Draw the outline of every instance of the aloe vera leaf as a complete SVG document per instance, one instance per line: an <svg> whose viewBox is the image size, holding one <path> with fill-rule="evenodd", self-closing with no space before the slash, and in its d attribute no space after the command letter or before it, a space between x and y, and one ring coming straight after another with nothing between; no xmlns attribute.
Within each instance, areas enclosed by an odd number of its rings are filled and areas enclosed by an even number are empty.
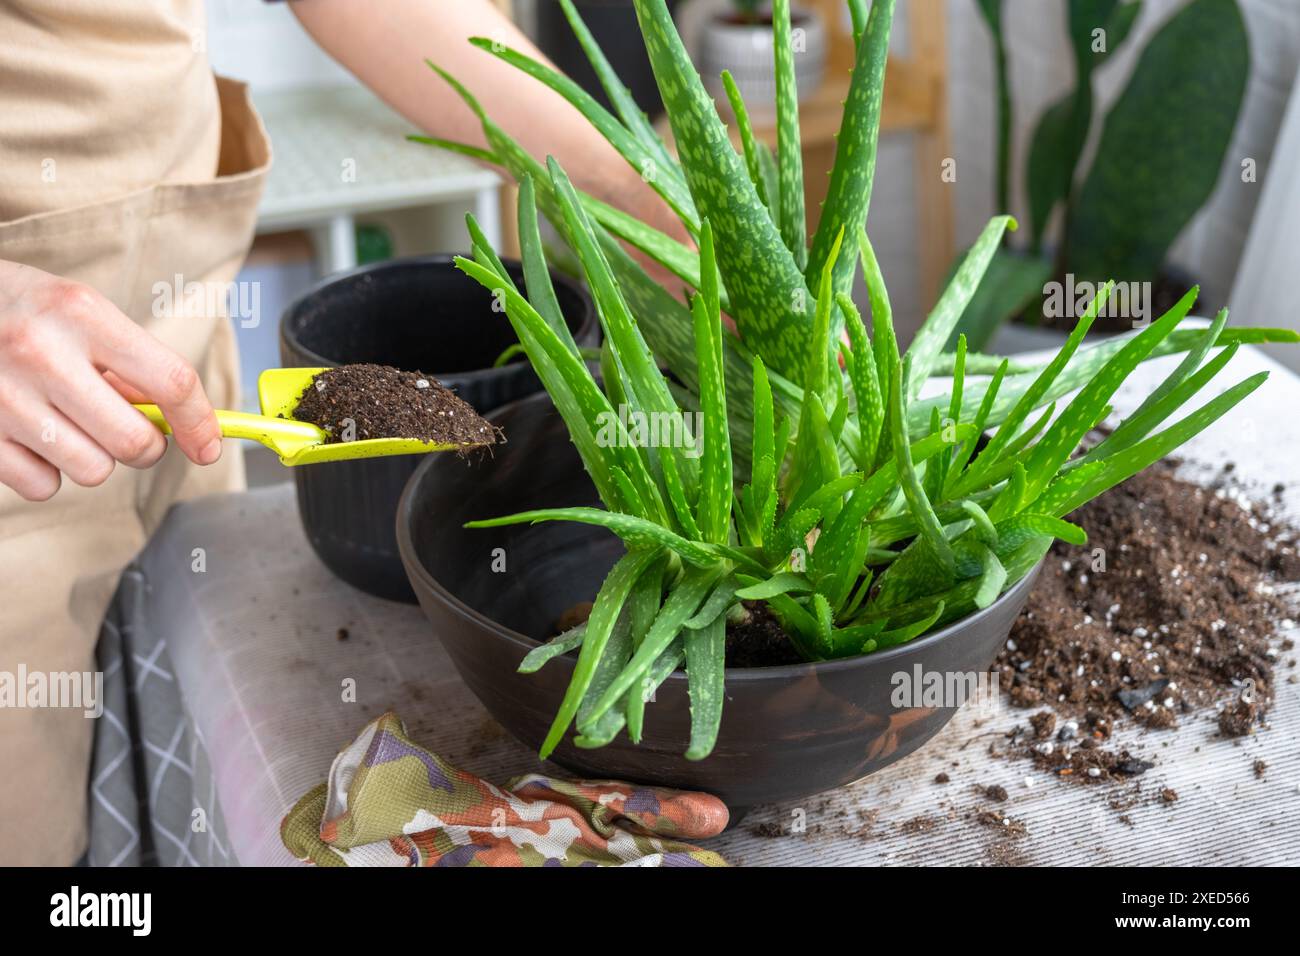
<svg viewBox="0 0 1300 956"><path fill-rule="evenodd" d="M594 723L606 711L615 705L624 693L638 685L649 668L678 635L684 623L695 613L724 573L717 569L696 569L687 571L670 591L651 628L627 665L591 709L587 723ZM586 732L587 724L580 724L580 730Z"/></svg>
<svg viewBox="0 0 1300 956"><path fill-rule="evenodd" d="M766 579L739 589L735 594L736 598L744 600L766 600L778 595L796 592L807 592L813 590L813 586L805 575L791 572L779 572Z"/></svg>
<svg viewBox="0 0 1300 956"><path fill-rule="evenodd" d="M832 633L831 639L834 649L833 657L847 657L870 653L876 649L875 640L883 630L886 622L883 618L867 624L855 624L835 629Z"/></svg>
<svg viewBox="0 0 1300 956"><path fill-rule="evenodd" d="M961 502L962 509L968 513L974 521L979 537L990 547L996 548L998 541L997 531L990 517L980 505L972 500L968 499Z"/></svg>
<svg viewBox="0 0 1300 956"><path fill-rule="evenodd" d="M1004 448L999 456L999 460L1013 459L1020 455L1052 418L1056 408L1056 403L1050 403L1035 420L1012 439Z"/></svg>
<svg viewBox="0 0 1300 956"><path fill-rule="evenodd" d="M475 259L493 271L511 288L517 288L508 271L492 247L472 213L465 216L466 227L471 239L471 247L475 254Z"/></svg>
<svg viewBox="0 0 1300 956"><path fill-rule="evenodd" d="M815 512L819 517L841 501L845 496L862 484L864 477L861 473L851 473L847 475L834 477L822 484L808 483L803 490L800 498L791 501L777 530L782 532L786 525L790 524L801 511Z"/></svg>
<svg viewBox="0 0 1300 956"><path fill-rule="evenodd" d="M687 630L683 637L686 659L691 722L690 742L685 754L687 760L700 760L708 756L715 746L721 723L725 690L725 617L717 617L704 628Z"/></svg>
<svg viewBox="0 0 1300 956"><path fill-rule="evenodd" d="M917 519L921 537L928 545L942 568L950 574L953 563L952 550L929 500L926 496L914 464L902 412L903 396L902 384L911 358L905 360L903 369L895 368L891 387L890 410L890 427L896 465L902 489L912 513Z"/></svg>
<svg viewBox="0 0 1300 956"><path fill-rule="evenodd" d="M690 229L698 228L698 217L686 183L680 176L675 165L663 166L661 155L632 133L580 86L571 79L526 55L490 38L476 37L468 42L488 52L547 86L573 105L663 199Z"/></svg>
<svg viewBox="0 0 1300 956"><path fill-rule="evenodd" d="M968 350L966 357L965 372L967 376L993 375L1005 362L1007 374L1016 374L1040 370L1046 363L1035 364L1015 358L972 351ZM944 351L940 356L937 364L932 372L932 376L940 376L951 375L955 361L955 352Z"/></svg>
<svg viewBox="0 0 1300 956"><path fill-rule="evenodd" d="M803 548L805 537L821 518L820 512L812 509L802 509L794 512L787 512L778 526L770 542L764 549L765 555L771 564L789 559L796 547Z"/></svg>
<svg viewBox="0 0 1300 956"><path fill-rule="evenodd" d="M1158 387L1149 394L1134 412L1124 418L1107 439L1116 443L1114 447L1125 442L1130 433L1141 428L1141 424L1146 422L1148 412L1160 403L1198 369L1226 325L1229 310L1221 309L1212 323L1202 334L1196 345L1190 349L1176 368ZM1140 432L1145 434L1153 425ZM1234 354L1237 347L1230 346Z"/></svg>
<svg viewBox="0 0 1300 956"><path fill-rule="evenodd" d="M1130 416L1121 424L1131 423L1131 427L1122 432L1118 429L1087 453L1082 460L1087 461L1107 458L1135 444L1175 411L1184 406L1192 396L1212 380L1235 355L1238 349L1238 345L1232 345L1223 350L1215 357L1155 404L1138 415Z"/></svg>
<svg viewBox="0 0 1300 956"><path fill-rule="evenodd" d="M867 468L874 462L885 415L884 405L874 353L865 331L861 316L850 297L840 294L836 299L842 314L850 345L849 373L856 403L860 437L860 466Z"/></svg>
<svg viewBox="0 0 1300 956"><path fill-rule="evenodd" d="M987 547L981 547L984 567L974 599L976 607L982 609L992 604L1000 594L1007 580L1007 572L994 551Z"/></svg>
<svg viewBox="0 0 1300 956"><path fill-rule="evenodd" d="M571 352L578 353L578 347L566 322L554 290L541 238L536 203L535 185L531 176L526 176L519 184L518 211L518 236L528 300Z"/></svg>
<svg viewBox="0 0 1300 956"><path fill-rule="evenodd" d="M943 458L939 458L928 463L922 475L922 485L929 500L936 502L940 501L943 485L945 463ZM942 434L944 427L943 420L941 419L939 409L935 408L932 412L929 434Z"/></svg>
<svg viewBox="0 0 1300 956"><path fill-rule="evenodd" d="M683 45L663 0L634 0L651 65L672 126L685 175L700 216L712 222L723 279L732 304L732 314L747 345L763 357L765 364L797 379L802 370L811 315L795 307L808 292L802 274L760 198L730 140L726 130Z"/></svg>
<svg viewBox="0 0 1300 956"><path fill-rule="evenodd" d="M803 385L806 392L823 393L828 389L828 371L831 354L831 340L832 316L835 310L832 284L834 268L840 253L843 237L842 232L836 238L818 283L812 343Z"/></svg>
<svg viewBox="0 0 1300 956"><path fill-rule="evenodd" d="M753 362L753 455L752 484L758 503L765 504L769 495L775 495L775 480L779 465L777 457L778 450L775 443L773 399L769 379L761 358L755 356Z"/></svg>
<svg viewBox="0 0 1300 956"><path fill-rule="evenodd" d="M809 578L818 584L820 590L837 591L838 586L827 589L821 588L824 582L843 577L841 571L847 566L856 576L863 569L860 561L853 568L855 556L859 550L859 533L864 530L863 523L867 515L881 497L878 486L863 484L854 491L833 521L825 524L809 560ZM865 555L865 544L860 549Z"/></svg>
<svg viewBox="0 0 1300 956"><path fill-rule="evenodd" d="M1029 480L1026 496L1031 502L1041 493L1084 436L1095 424L1110 398L1142 360L1182 319L1194 299L1190 292L1176 307L1133 339L1102 368L1056 418L1029 452L1026 467Z"/></svg>
<svg viewBox="0 0 1300 956"><path fill-rule="evenodd" d="M842 610L842 617L850 619L856 615L867 595L874 578L874 571L870 568L863 568L856 588L849 601ZM868 555L872 549L868 548Z"/></svg>
<svg viewBox="0 0 1300 956"><path fill-rule="evenodd" d="M615 236L625 241L668 270L692 288L698 288L701 281L698 269L698 255L694 250L659 230L647 225L640 219L586 193L578 192L583 209L594 222L598 223ZM723 311L730 311L730 301L724 289L720 291Z"/></svg>
<svg viewBox="0 0 1300 956"><path fill-rule="evenodd" d="M611 471L614 482L619 491L620 497L626 506L617 510L626 514L653 521L657 519L647 513L646 506L641 492L635 487L625 471L617 466L613 466ZM662 520L655 523L663 524Z"/></svg>
<svg viewBox="0 0 1300 956"><path fill-rule="evenodd" d="M651 700L659 686L680 667L684 659L681 639L678 638L664 651L647 672L643 680L643 688L639 694L631 690L623 694L624 708L613 707L606 711L586 729L573 738L574 745L585 750L609 745L626 724L630 737L635 733L634 740L639 741L641 733L641 726L633 727L627 719L628 698L641 696L642 706L640 711L635 711L643 722L645 704Z"/></svg>
<svg viewBox="0 0 1300 956"><path fill-rule="evenodd" d="M652 700L657 690L665 680L681 667L685 659L682 637L677 637L656 660L642 678L642 687L629 690L625 696L639 700L640 704L637 708L629 705L626 709L629 736L638 743L641 739L644 717L645 704ZM611 708L598 723L598 726L612 716L617 716L617 708ZM637 723L631 723L634 715Z"/></svg>
<svg viewBox="0 0 1300 956"><path fill-rule="evenodd" d="M639 648L661 606L663 594L663 576L667 563L666 556L648 567L633 587L629 596L627 609L631 633L631 654ZM645 695L634 690L624 696L624 716L630 739L635 743L640 742L643 727Z"/></svg>
<svg viewBox="0 0 1300 956"><path fill-rule="evenodd" d="M777 617L797 651L807 660L816 660L825 658L832 649L821 644L820 626L816 618L795 600L787 595L776 595L769 599L768 606Z"/></svg>
<svg viewBox="0 0 1300 956"><path fill-rule="evenodd" d="M975 460L954 489L954 495L959 496L980 485L989 468L998 462L1003 451L1013 440L1021 425L1051 387L1080 345L1113 287L1109 282L1097 293L1060 350L1031 386L1024 392L1001 424L993 438Z"/></svg>
<svg viewBox="0 0 1300 956"><path fill-rule="evenodd" d="M703 628L719 617L725 614L736 602L736 594L741 585L735 575L728 575L720 580L696 613L683 623L682 627L686 630Z"/></svg>
<svg viewBox="0 0 1300 956"><path fill-rule="evenodd" d="M641 318L642 329L648 343L684 383L696 386L692 314L645 271L603 226L598 233L601 246L630 308ZM489 119L468 90L448 73L430 62L429 66L449 83L478 117L485 137L493 149L496 160L518 179L532 175L537 191L537 203L553 223L564 220L546 168L530 156L516 141ZM749 361L732 335L724 337L733 448L738 468L747 467L749 444ZM695 486L695 461L688 459L677 462L688 494ZM588 197L583 203L597 218L610 208ZM624 237L635 244L655 245L646 241L643 226L639 236ZM782 399L784 407L794 408L796 399ZM681 257L674 253L675 263Z"/></svg>
<svg viewBox="0 0 1300 956"><path fill-rule="evenodd" d="M604 649L596 663L588 685L577 710L576 719L579 723L583 722L590 708L598 697L617 675L632 654L630 618L625 605L617 618Z"/></svg>
<svg viewBox="0 0 1300 956"><path fill-rule="evenodd" d="M1104 121L1095 158L1073 204L1065 239L1065 255L1070 271L1087 280L1110 275L1126 280L1154 280L1174 240L1215 189L1242 103L1250 69L1249 43L1242 13L1235 0L1192 0L1164 23L1143 49L1126 86Z"/></svg>
<svg viewBox="0 0 1300 956"><path fill-rule="evenodd" d="M1119 453L1089 464L1102 466L1089 481L1083 483L1058 480L1061 484L1050 486L1035 505L1036 509L1059 515L1066 514L1143 469L1181 445L1214 422L1262 384L1268 377L1268 372L1260 372L1233 386L1168 428Z"/></svg>
<svg viewBox="0 0 1300 956"><path fill-rule="evenodd" d="M1054 515L1043 513L1031 513L1025 512L999 523L999 531L1013 547L1029 536L1048 535L1077 546L1084 546L1087 542L1087 536L1083 529Z"/></svg>
<svg viewBox="0 0 1300 956"><path fill-rule="evenodd" d="M610 472L611 465L623 465L625 470L634 467L644 467L637 456L628 456L622 447L601 447L592 429L602 414L611 415L617 425L617 419L608 401L577 356L572 354L528 302L514 290L505 287L506 313L529 356L530 360L564 420L570 435L603 501L611 503L619 500ZM502 289L501 280L488 269L474 262L458 257L455 261L456 266L489 290Z"/></svg>
<svg viewBox="0 0 1300 956"><path fill-rule="evenodd" d="M828 651L832 646L831 637L833 629L833 614L827 598L819 592L814 592L811 596L811 603L812 615L816 625L816 633L819 646Z"/></svg>
<svg viewBox="0 0 1300 956"><path fill-rule="evenodd" d="M608 337L612 342L616 357L628 378L631 394L643 410L677 414L678 409L626 303L566 173L553 158L547 163L555 194L562 210L575 251L580 257Z"/></svg>
<svg viewBox="0 0 1300 956"><path fill-rule="evenodd" d="M719 563L717 553L705 545L687 540L671 531L659 523L632 515L586 507L571 507L531 510L500 517L470 521L464 525L468 528L487 528L546 521L570 521L603 527L613 532L633 547L664 547L679 555L687 563L701 567L710 567Z"/></svg>
<svg viewBox="0 0 1300 956"><path fill-rule="evenodd" d="M911 343L906 354L911 361L911 377L904 382L908 401L916 398L924 382L931 374L945 345L949 340L958 321L966 309L990 262L1000 245L1005 231L1016 229L1016 222L1011 216L997 216L992 219L972 246Z"/></svg>
<svg viewBox="0 0 1300 956"><path fill-rule="evenodd" d="M497 165L501 164L496 152L473 145L446 139L415 134L410 134L405 137L409 141L438 148L465 156L486 163Z"/></svg>
<svg viewBox="0 0 1300 956"><path fill-rule="evenodd" d="M869 5L868 0L849 0L849 4L855 47L860 43L867 24Z"/></svg>
<svg viewBox="0 0 1300 956"><path fill-rule="evenodd" d="M705 540L724 544L728 538L733 487L732 463L727 414L721 335L721 320L718 303L713 237L710 222L706 219L701 227L700 240L701 271L706 280L693 304L702 417L704 433L700 472L700 495L697 510L698 525Z"/></svg>
<svg viewBox="0 0 1300 956"><path fill-rule="evenodd" d="M938 600L931 613L919 620L888 630L881 632L875 640L877 650L898 645L909 642L929 630L943 615L946 605L944 600Z"/></svg>
<svg viewBox="0 0 1300 956"><path fill-rule="evenodd" d="M676 464L677 458L671 455L663 455L661 461L664 487L673 513L684 536L692 540L704 540L693 513Z"/></svg>
<svg viewBox="0 0 1300 956"><path fill-rule="evenodd" d="M837 237L843 231L852 236L863 230L866 224L874 176L884 83L895 4L894 0L874 0L856 54L836 146L836 157L818 228L814 237L805 272L811 281L821 276ZM856 265L852 257L840 258L834 269L833 287L837 293L850 293Z"/></svg>
<svg viewBox="0 0 1300 956"><path fill-rule="evenodd" d="M563 11L579 43L588 59L610 102L625 126L659 157L664 168L673 168L676 163L658 134L608 60L570 0L560 0Z"/></svg>
<svg viewBox="0 0 1300 956"><path fill-rule="evenodd" d="M772 10L774 65L777 119L777 155L779 182L780 231L787 247L793 255L796 265L802 270L807 264L808 252L798 99L792 36L790 0L774 0Z"/></svg>
<svg viewBox="0 0 1300 956"><path fill-rule="evenodd" d="M724 70L721 75L725 91L733 111L741 138L743 154L751 181L754 185L760 199L768 209L774 222L778 222L780 215L778 197L768 193L761 155L761 147L754 135L752 126L745 103L730 71Z"/></svg>
<svg viewBox="0 0 1300 956"><path fill-rule="evenodd" d="M873 356L879 380L882 401L888 403L894 369L899 365L901 359L892 319L892 308L878 260L865 230L859 233L859 254L861 260L871 308ZM890 429L883 425L876 451L876 465L886 460L891 450Z"/></svg>
<svg viewBox="0 0 1300 956"><path fill-rule="evenodd" d="M518 673L529 674L534 673L552 659L568 652L581 645L585 637L587 625L585 621L533 649L526 655L517 668Z"/></svg>
<svg viewBox="0 0 1300 956"><path fill-rule="evenodd" d="M647 550L631 552L619 559L605 579L593 605L579 657L574 669L574 673L540 751L541 758L545 759L558 745L577 713L620 616L631 588L644 571L658 558L658 551Z"/></svg>
<svg viewBox="0 0 1300 956"><path fill-rule="evenodd" d="M1028 312L1042 294L1043 286L1053 277L1053 264L1045 258L1040 258L1003 246L995 252L984 275L955 327L954 332L967 334L969 346L975 349L983 349L1005 323L1015 317ZM951 338L946 347L953 347Z"/></svg>
<svg viewBox="0 0 1300 956"><path fill-rule="evenodd" d="M1027 473L1022 463L1016 460L1008 482L991 506L990 519L996 522L1019 513L1026 504ZM997 541L995 537L990 543L991 547L997 547Z"/></svg>

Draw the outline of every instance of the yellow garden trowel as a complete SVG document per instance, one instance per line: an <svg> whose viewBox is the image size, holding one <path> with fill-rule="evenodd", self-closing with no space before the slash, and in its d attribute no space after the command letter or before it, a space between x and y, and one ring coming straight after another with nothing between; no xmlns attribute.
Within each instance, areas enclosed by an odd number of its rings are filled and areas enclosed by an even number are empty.
<svg viewBox="0 0 1300 956"><path fill-rule="evenodd" d="M328 443L328 433L313 424L294 420L292 416L304 391L309 387L315 375L329 370L325 368L278 368L262 371L258 384L261 416L230 410L216 410L216 416L223 436L257 441L278 455L284 465L289 466L397 455L460 450L465 446L401 438L373 439ZM171 430L157 405L140 404L135 406L167 435Z"/></svg>

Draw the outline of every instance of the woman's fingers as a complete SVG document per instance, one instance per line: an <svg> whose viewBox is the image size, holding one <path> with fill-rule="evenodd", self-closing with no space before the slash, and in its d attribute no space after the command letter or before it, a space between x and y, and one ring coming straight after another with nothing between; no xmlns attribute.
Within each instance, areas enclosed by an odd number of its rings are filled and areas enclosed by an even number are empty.
<svg viewBox="0 0 1300 956"><path fill-rule="evenodd" d="M128 402L134 404L151 404L151 400L145 395L111 371L105 371L102 376L109 385Z"/></svg>
<svg viewBox="0 0 1300 956"><path fill-rule="evenodd" d="M116 460L135 468L148 468L160 460L166 449L166 440L160 430L151 423L106 381L104 377L88 364L75 363L73 369L50 383L48 394L55 406L86 434L95 436L95 441Z"/></svg>
<svg viewBox="0 0 1300 956"><path fill-rule="evenodd" d="M61 476L57 469L26 448L12 441L0 439L0 483L11 488L27 501L46 501L57 492L61 483Z"/></svg>
<svg viewBox="0 0 1300 956"><path fill-rule="evenodd" d="M25 395L15 399L10 399L4 409L8 437L61 471L77 484L86 487L95 487L106 481L114 469L115 459L62 413L35 395Z"/></svg>
<svg viewBox="0 0 1300 956"><path fill-rule="evenodd" d="M221 456L221 434L215 415L197 373L191 365L135 324L124 318L91 339L92 360L96 365L114 373L118 378L160 407L180 448L190 459L199 464L211 464Z"/></svg>

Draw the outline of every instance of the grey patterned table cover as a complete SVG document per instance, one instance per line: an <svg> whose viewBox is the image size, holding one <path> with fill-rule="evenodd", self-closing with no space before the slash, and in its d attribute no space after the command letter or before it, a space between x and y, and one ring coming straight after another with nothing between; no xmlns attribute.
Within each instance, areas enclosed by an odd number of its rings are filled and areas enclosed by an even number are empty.
<svg viewBox="0 0 1300 956"><path fill-rule="evenodd" d="M417 608L367 597L330 576L304 541L290 484L239 495L209 498L176 507L123 581L99 645L108 707L97 725L91 800L93 864L295 864L278 839L278 823L297 797L322 780L336 751L368 721L391 707L403 717L414 737L460 766L495 782L538 767L535 756L506 735L464 686ZM1109 806L1107 789L1065 784L984 752L988 742L1027 716L1008 707L993 716L966 710L918 753L854 785L794 804L758 808L739 826L706 844L737 864L1300 864L1300 689L1282 670L1269 729L1238 743L1217 739L1213 714L1184 721L1180 733L1139 737L1120 730L1115 741L1158 765L1141 779L1145 797L1121 813ZM1233 364L1232 382L1267 367L1273 379L1187 449L1186 477L1206 479L1229 459L1263 497L1276 482L1286 483L1288 510L1297 514L1296 465L1300 455L1300 380L1253 349L1244 349ZM1133 408L1176 358L1146 364L1115 399L1118 410ZM971 823L973 814L987 806L976 787L1004 785L1011 796L996 808L1010 823L1001 828ZM1167 785L1181 796L1168 806L1150 797ZM1262 778L1252 770L1256 758L1270 765ZM342 687L355 681L355 701L345 700ZM941 770L952 779L944 786L933 781Z"/></svg>

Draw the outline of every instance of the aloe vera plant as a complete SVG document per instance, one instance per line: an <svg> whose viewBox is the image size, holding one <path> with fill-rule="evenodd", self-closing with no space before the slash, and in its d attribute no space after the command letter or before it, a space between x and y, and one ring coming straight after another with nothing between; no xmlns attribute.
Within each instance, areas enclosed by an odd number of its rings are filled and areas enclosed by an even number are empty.
<svg viewBox="0 0 1300 956"><path fill-rule="evenodd" d="M472 256L456 260L465 274L497 294L605 505L531 511L471 523L480 528L544 521L574 521L605 527L625 541L627 551L607 575L586 623L529 652L520 669L531 673L559 654L578 652L574 676L540 752L545 757L574 729L577 746L598 748L625 731L636 741L656 687L682 666L688 676L692 725L686 756L703 759L714 747L723 718L726 626L751 601L765 602L810 662L870 653L906 642L989 604L1032 569L1056 537L1082 544L1085 533L1065 519L1073 509L1158 459L1214 422L1263 383L1262 373L1235 384L1175 421L1179 412L1212 381L1242 342L1297 340L1290 331L1227 329L1225 312L1207 329L1181 328L1196 291L1143 331L1084 348L1083 338L1111 288L1103 287L1059 354L1039 366L971 353L960 336L954 354L942 351L1007 230L1016 225L1008 216L994 219L967 255L909 348L899 350L884 280L865 227L893 2L849 0L859 46L830 194L811 244L804 238L802 207L782 197L803 185L797 160L772 156L748 134L745 109L734 94L742 147L735 148L682 47L662 0L636 0L636 8L677 143L676 160L626 94L567 0L560 0L615 109L609 113L565 79L516 51L482 45L567 97L664 198L696 241L690 249L582 193L555 160L539 164L480 111L489 149L439 143L499 163L519 178L518 224L526 287L519 289L471 217ZM590 287L606 335L596 378L567 332L549 277L538 214L544 213L572 250ZM1079 455L1080 440L1108 414L1115 391L1141 361L1174 351L1188 355L1154 392L1104 440ZM676 442L645 441L626 422L653 419L676 421L697 410L703 427ZM658 287L625 250L621 239L667 267L689 288L684 304ZM797 122L791 64L778 55L780 124ZM848 294L859 264L869 291L869 323ZM723 329L722 313L734 316L740 337ZM773 6L788 29L789 3ZM932 377L947 387L926 395Z"/></svg>

